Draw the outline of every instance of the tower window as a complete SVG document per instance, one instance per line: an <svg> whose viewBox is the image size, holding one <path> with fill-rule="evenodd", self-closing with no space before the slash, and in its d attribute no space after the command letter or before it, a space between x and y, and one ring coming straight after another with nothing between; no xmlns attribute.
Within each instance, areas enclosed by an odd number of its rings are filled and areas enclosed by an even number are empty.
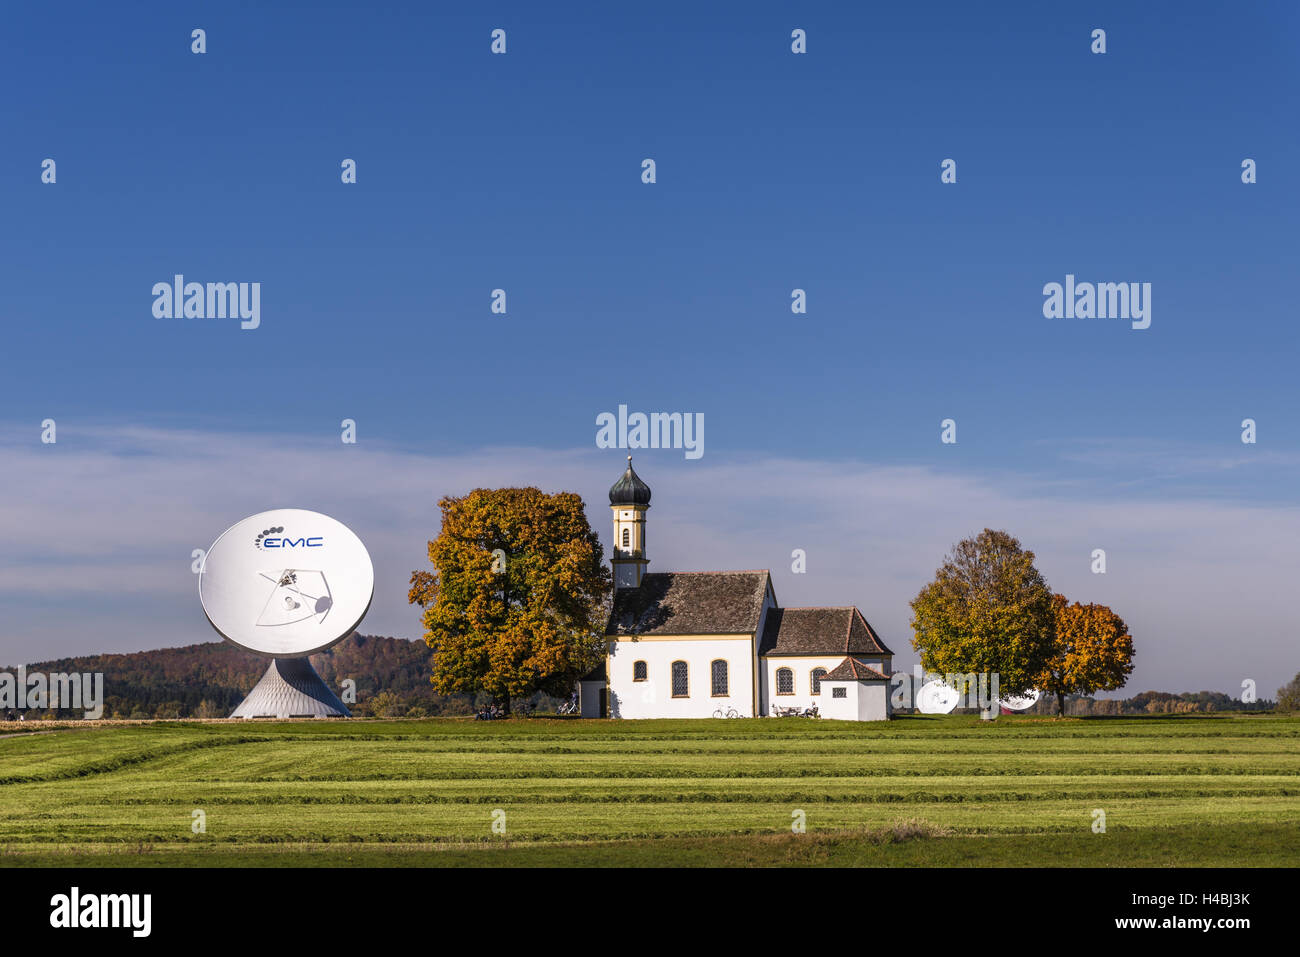
<svg viewBox="0 0 1300 957"><path fill-rule="evenodd" d="M713 696L729 696L729 667L727 661L719 659L711 662L711 680Z"/></svg>
<svg viewBox="0 0 1300 957"><path fill-rule="evenodd" d="M689 697L688 672L687 662L681 660L673 662L671 666L672 692L672 697Z"/></svg>
<svg viewBox="0 0 1300 957"><path fill-rule="evenodd" d="M643 681L647 680L647 663L643 660L634 661L633 668L633 681Z"/></svg>
<svg viewBox="0 0 1300 957"><path fill-rule="evenodd" d="M792 669L785 667L777 669L776 676L776 693L780 695L788 695L794 693L794 677Z"/></svg>
<svg viewBox="0 0 1300 957"><path fill-rule="evenodd" d="M622 531L622 547L626 549L630 547L630 530L625 527Z"/></svg>
<svg viewBox="0 0 1300 957"><path fill-rule="evenodd" d="M818 667L811 672L811 694L815 696L820 695L821 685L821 681L827 672L827 669Z"/></svg>

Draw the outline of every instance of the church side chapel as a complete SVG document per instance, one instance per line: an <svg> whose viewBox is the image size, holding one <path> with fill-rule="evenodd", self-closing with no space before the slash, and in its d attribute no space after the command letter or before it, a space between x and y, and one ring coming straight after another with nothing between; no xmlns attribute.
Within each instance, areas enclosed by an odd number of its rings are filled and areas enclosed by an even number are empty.
<svg viewBox="0 0 1300 957"><path fill-rule="evenodd" d="M608 650L605 662L579 682L582 717L647 718L704 718L720 714L755 717L815 707L821 717L845 720L887 720L890 716L890 681L892 653L856 607L781 608L777 603L769 570L649 573L646 540L646 518L652 491L633 469L629 455L627 470L608 492L614 523L613 571L615 594L607 630Z"/></svg>

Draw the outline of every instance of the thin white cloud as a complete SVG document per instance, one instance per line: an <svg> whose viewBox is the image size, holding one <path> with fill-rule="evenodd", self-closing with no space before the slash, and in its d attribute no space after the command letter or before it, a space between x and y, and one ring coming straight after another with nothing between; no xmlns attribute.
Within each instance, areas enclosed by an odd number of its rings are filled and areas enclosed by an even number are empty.
<svg viewBox="0 0 1300 957"><path fill-rule="evenodd" d="M899 666L911 666L909 603L955 541L986 526L1006 528L1036 552L1039 567L1054 587L1074 599L1109 603L1126 619L1135 635L1138 666L1127 691L1215 689L1237 694L1248 677L1268 696L1300 667L1290 589L1300 558L1300 509L1190 498L1152 502L1087 492L1016 475L942 473L928 468L751 456L683 461L679 453L639 453L636 466L655 491L647 535L652 571L771 567L782 604L858 604L897 653ZM425 542L438 531L437 498L482 486L529 485L580 492L601 539L609 538L605 493L625 465L620 453L502 447L439 456L363 440L355 447L276 434L236 434L137 428L106 428L81 432L61 426L58 445L0 445L7 492L0 504L0 660L12 663L75 654L179 645L216 638L198 608L190 556L240 517L274 506L302 506L332 514L358 531L375 559L378 589L364 632L418 637L418 612L405 602L410 571L426 565ZM1106 549L1108 574L1089 572L1093 548ZM806 550L808 574L791 574L791 551Z"/></svg>

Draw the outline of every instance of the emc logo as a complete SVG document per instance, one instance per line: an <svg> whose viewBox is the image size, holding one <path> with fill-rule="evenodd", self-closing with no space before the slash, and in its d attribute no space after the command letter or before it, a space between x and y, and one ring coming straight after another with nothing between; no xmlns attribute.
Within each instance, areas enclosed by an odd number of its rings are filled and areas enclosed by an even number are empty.
<svg viewBox="0 0 1300 957"><path fill-rule="evenodd" d="M323 547L323 537L319 536L294 539L281 536L284 531L283 525L264 530L255 538L255 546L260 549L307 547Z"/></svg>

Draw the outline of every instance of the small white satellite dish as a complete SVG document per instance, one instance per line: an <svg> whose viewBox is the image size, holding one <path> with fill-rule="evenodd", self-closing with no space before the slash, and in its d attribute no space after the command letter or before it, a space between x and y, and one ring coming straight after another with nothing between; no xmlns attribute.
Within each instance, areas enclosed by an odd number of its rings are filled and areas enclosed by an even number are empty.
<svg viewBox="0 0 1300 957"><path fill-rule="evenodd" d="M1032 690L1026 694L1001 697L997 700L1000 706L1012 711L1022 711L1027 710L1035 705L1041 697L1040 691Z"/></svg>
<svg viewBox="0 0 1300 957"><path fill-rule="evenodd" d="M238 522L221 535L208 551L201 568L199 580L200 600L208 620L223 637L245 650L272 657L303 657L327 648L353 632L370 607L374 586L374 569L363 543L348 527L328 516L303 509L278 509L257 514Z"/></svg>
<svg viewBox="0 0 1300 957"><path fill-rule="evenodd" d="M925 714L948 714L956 708L961 698L961 694L955 689L940 680L932 680L923 684L916 696L916 706L918 711Z"/></svg>
<svg viewBox="0 0 1300 957"><path fill-rule="evenodd" d="M226 530L209 549L200 568L199 591L202 608L215 630L238 648L274 658L263 677L231 716L243 718L348 717L349 710L317 675L307 656L326 649L353 633L370 607L374 589L374 569L364 545L350 529L331 517L303 509L279 509L252 515Z"/></svg>

